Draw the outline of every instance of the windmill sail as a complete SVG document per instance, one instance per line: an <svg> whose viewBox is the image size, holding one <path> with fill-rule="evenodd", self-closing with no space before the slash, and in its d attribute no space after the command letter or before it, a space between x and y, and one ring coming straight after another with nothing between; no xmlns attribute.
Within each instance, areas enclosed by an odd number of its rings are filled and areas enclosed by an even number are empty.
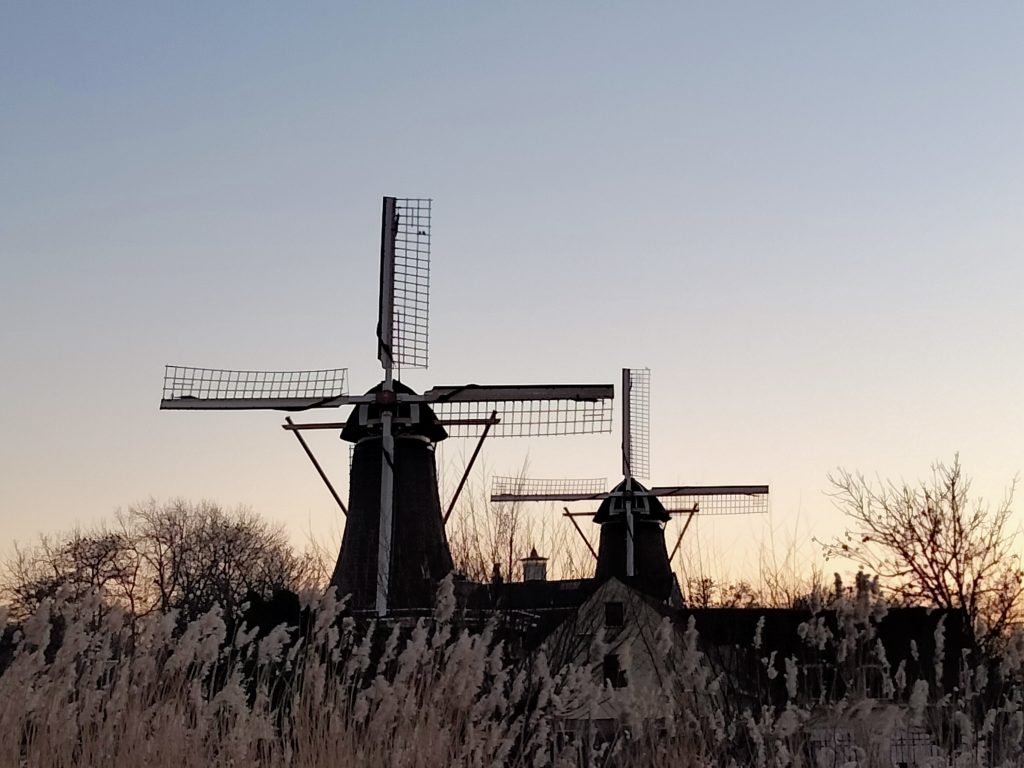
<svg viewBox="0 0 1024 768"><path fill-rule="evenodd" d="M434 411L455 437L479 436L493 412L497 411L497 422L491 428L489 435L499 437L543 436L589 434L609 431L611 427L611 399L615 392L611 385L520 385L498 386L465 385L458 387L436 387L424 392L424 399L432 404Z"/></svg>
<svg viewBox="0 0 1024 768"><path fill-rule="evenodd" d="M607 478L577 479L542 479L515 477L495 477L492 481L491 500L496 502L517 501L568 501L603 500L607 495Z"/></svg>
<svg viewBox="0 0 1024 768"><path fill-rule="evenodd" d="M386 371L393 365L406 368L426 368L428 364L428 350L431 223L432 200L412 198L384 198L382 221L380 299L378 321L378 357Z"/></svg>
<svg viewBox="0 0 1024 768"><path fill-rule="evenodd" d="M623 397L624 412L623 416L624 442L624 474L643 480L650 476L650 369L642 369L627 369L623 371L624 388Z"/></svg>
<svg viewBox="0 0 1024 768"><path fill-rule="evenodd" d="M160 409L218 410L257 409L299 410L321 407L336 407L347 403L347 368L298 371L264 371L215 369L168 365L165 370Z"/></svg>
<svg viewBox="0 0 1024 768"><path fill-rule="evenodd" d="M769 488L765 484L755 486L698 486L656 487L651 489L651 494L659 498L665 508L671 512L694 512L705 515L764 514L768 512L768 498Z"/></svg>

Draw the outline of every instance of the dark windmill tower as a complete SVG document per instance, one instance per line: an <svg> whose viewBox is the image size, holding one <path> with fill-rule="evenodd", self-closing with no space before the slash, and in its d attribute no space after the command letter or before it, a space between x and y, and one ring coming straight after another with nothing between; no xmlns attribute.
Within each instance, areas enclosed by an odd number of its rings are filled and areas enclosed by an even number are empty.
<svg viewBox="0 0 1024 768"><path fill-rule="evenodd" d="M539 480L505 477L494 478L492 501L601 501L597 513L564 513L587 541L574 519L578 516L593 516L593 521L601 526L599 547L596 553L596 577L615 576L662 600L669 599L676 586L670 564L693 517L699 513L704 515L762 513L767 511L768 486L680 486L648 487L640 482L648 479L650 458L649 439L649 369L622 369L622 481L609 491L603 479L579 480ZM668 552L665 541L665 529L673 514L685 514L686 519L672 552Z"/></svg>
<svg viewBox="0 0 1024 768"><path fill-rule="evenodd" d="M437 487L434 445L450 436L505 436L590 433L610 430L612 385L486 386L474 385L434 387L419 395L398 381L399 368L427 368L431 200L383 198L377 345L378 355L385 379L364 395L348 395L346 369L292 372L236 371L167 366L161 409L269 409L293 411L354 405L346 422L297 424L287 419L286 430L339 429L343 439L353 443L349 506L341 550L331 581L342 594L351 594L354 610L373 610L382 617L391 610L430 607L437 582L453 569Z"/></svg>

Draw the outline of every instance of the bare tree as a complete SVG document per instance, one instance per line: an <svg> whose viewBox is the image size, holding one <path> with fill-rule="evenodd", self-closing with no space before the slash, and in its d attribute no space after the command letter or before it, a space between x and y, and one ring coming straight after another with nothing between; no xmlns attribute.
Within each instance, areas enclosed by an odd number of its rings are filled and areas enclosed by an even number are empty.
<svg viewBox="0 0 1024 768"><path fill-rule="evenodd" d="M109 602L122 604L135 618L156 611L177 610L185 621L198 616L217 604L231 613L252 593L267 597L279 589L296 589L318 579L317 557L294 552L282 527L271 525L243 507L229 512L210 502L193 503L178 499L163 504L151 500L118 513L114 531L103 527L91 532L76 531L54 539L42 536L34 546L16 547L14 556L7 564L3 591L16 613L27 614L62 588L72 590L72 596L99 589Z"/></svg>
<svg viewBox="0 0 1024 768"><path fill-rule="evenodd" d="M718 583L708 576L688 577L685 582L684 601L689 608L744 608L769 607L763 595L749 582L745 580Z"/></svg>
<svg viewBox="0 0 1024 768"><path fill-rule="evenodd" d="M773 529L768 539L762 542L759 549L758 572L754 574L747 572L737 577L722 566L729 559L696 537L688 548L681 548L675 561L676 571L681 574L680 584L685 605L695 608L795 608L808 606L813 596L825 593L825 582L822 567L803 551L797 529L780 542Z"/></svg>
<svg viewBox="0 0 1024 768"><path fill-rule="evenodd" d="M44 599L53 597L61 587L75 599L94 589L121 593L126 577L132 573L135 564L119 532L112 532L102 527L87 533L78 528L62 537L54 538L41 536L35 546L23 547L15 544L13 557L5 564L6 597L17 614L31 612Z"/></svg>
<svg viewBox="0 0 1024 768"><path fill-rule="evenodd" d="M787 608L803 608L827 592L827 587L824 570L819 559L805 551L808 538L799 534L799 527L795 526L781 541L776 538L776 529L771 529L768 540L761 543L759 555L759 586L757 590L760 607Z"/></svg>
<svg viewBox="0 0 1024 768"><path fill-rule="evenodd" d="M449 543L456 570L472 581L485 582L490 579L496 564L505 580L521 579L521 560L534 548L542 555L549 557L552 575L570 579L592 575L594 567L592 555L561 515L553 510L534 510L519 502L491 502L486 484L489 471L483 464L474 474L457 504L447 528ZM525 476L525 463L520 474Z"/></svg>
<svg viewBox="0 0 1024 768"><path fill-rule="evenodd" d="M1020 611L1024 581L1019 555L1012 548L1018 532L1011 528L1011 506L1015 481L995 508L970 496L970 480L964 477L957 455L951 466L935 463L931 479L916 486L886 482L871 483L860 474L840 470L829 477L835 504L846 516L850 526L844 535L825 545L826 556L847 558L868 572L877 574L896 596L909 602L965 612L977 643L985 647L997 642Z"/></svg>

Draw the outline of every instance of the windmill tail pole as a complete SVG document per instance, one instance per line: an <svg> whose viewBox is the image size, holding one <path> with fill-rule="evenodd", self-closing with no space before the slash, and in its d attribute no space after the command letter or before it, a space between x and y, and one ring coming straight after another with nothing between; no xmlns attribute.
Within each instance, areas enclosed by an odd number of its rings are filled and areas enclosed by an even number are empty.
<svg viewBox="0 0 1024 768"><path fill-rule="evenodd" d="M443 519L443 525L446 525L454 509L456 503L468 479L469 475L492 426L497 422L497 410L495 409L488 420L457 488L450 502Z"/></svg>
<svg viewBox="0 0 1024 768"><path fill-rule="evenodd" d="M570 520L596 561L598 558L597 553L576 521L573 515L569 511L567 507L564 507L564 516Z"/></svg>
<svg viewBox="0 0 1024 768"><path fill-rule="evenodd" d="M300 430L290 430L295 436L338 505L345 516L347 516L347 509L345 505L311 450L301 434ZM292 419L286 416L286 421L289 426L294 426Z"/></svg>

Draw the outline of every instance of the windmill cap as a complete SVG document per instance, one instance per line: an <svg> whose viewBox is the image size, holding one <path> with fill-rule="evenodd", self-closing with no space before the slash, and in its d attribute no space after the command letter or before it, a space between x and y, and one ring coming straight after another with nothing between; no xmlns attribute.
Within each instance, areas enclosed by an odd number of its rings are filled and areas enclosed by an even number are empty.
<svg viewBox="0 0 1024 768"><path fill-rule="evenodd" d="M447 432L427 403L419 403L419 415L416 422L395 423L395 434L417 435L424 437L434 443L440 442L448 437ZM349 416L341 433L341 439L354 443L366 437L380 436L380 427L369 424L361 424L359 416L360 406L356 406ZM380 396L375 402L368 404L368 421L373 422L378 421L388 398ZM394 407L397 419L411 419L412 403L399 403ZM403 395L416 395L415 391L395 380L392 387L395 394ZM385 392L383 381L365 393L370 395L391 394Z"/></svg>
<svg viewBox="0 0 1024 768"><path fill-rule="evenodd" d="M672 518L660 500L656 497L649 494L649 490L634 478L620 482L602 502L592 521L599 524L622 521L623 498L627 493L633 494L636 516L639 521L653 520L663 522L667 522Z"/></svg>

